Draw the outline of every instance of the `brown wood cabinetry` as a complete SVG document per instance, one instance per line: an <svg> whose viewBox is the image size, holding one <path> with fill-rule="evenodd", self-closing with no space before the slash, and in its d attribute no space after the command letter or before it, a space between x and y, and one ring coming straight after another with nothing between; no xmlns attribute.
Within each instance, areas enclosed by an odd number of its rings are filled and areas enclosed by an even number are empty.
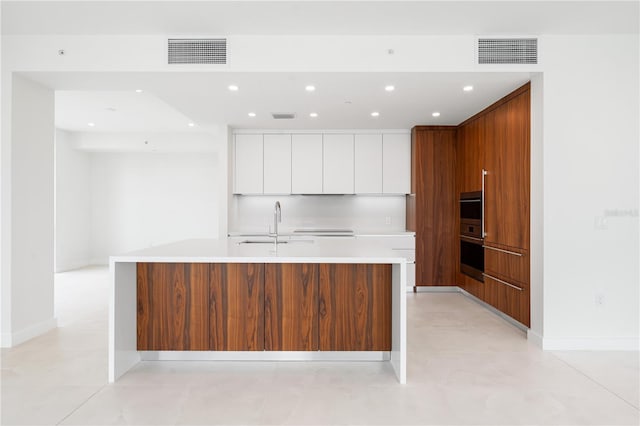
<svg viewBox="0 0 640 426"><path fill-rule="evenodd" d="M484 263L485 275L484 284L458 272L457 277L459 286L525 325L530 326L529 288L530 276L529 255L530 221L530 85L526 84L461 124L458 131L457 152L457 192L480 191L484 185ZM487 172L482 182L482 169Z"/></svg>
<svg viewBox="0 0 640 426"><path fill-rule="evenodd" d="M265 350L274 351L313 351L318 350L318 264L265 264Z"/></svg>
<svg viewBox="0 0 640 426"><path fill-rule="evenodd" d="M390 351L391 344L391 265L373 264L319 264L319 312L320 350L327 351Z"/></svg>
<svg viewBox="0 0 640 426"><path fill-rule="evenodd" d="M389 351L391 347L391 290L392 286L391 265L385 264L235 264L137 263L137 349L147 351L200 350L231 351L311 351L320 350L343 351Z"/></svg>
<svg viewBox="0 0 640 426"><path fill-rule="evenodd" d="M264 349L264 264L229 264L211 264L209 282L210 345L210 350L235 351L255 351Z"/></svg>
<svg viewBox="0 0 640 426"><path fill-rule="evenodd" d="M137 350L207 350L209 346L208 285L208 265L196 264L137 263Z"/></svg>
<svg viewBox="0 0 640 426"><path fill-rule="evenodd" d="M530 175L530 92L527 85L527 90L521 92L494 110L488 113L486 117L484 153L486 174L485 179L485 243L528 250L529 244L529 233Z"/></svg>
<svg viewBox="0 0 640 426"><path fill-rule="evenodd" d="M457 209L457 196L455 183L456 145L456 126L417 126L412 129L412 160L411 189L412 195L407 198L407 210L408 226L416 225L412 230L416 232L416 286L454 285L456 280L457 250L456 238L458 234L456 217Z"/></svg>

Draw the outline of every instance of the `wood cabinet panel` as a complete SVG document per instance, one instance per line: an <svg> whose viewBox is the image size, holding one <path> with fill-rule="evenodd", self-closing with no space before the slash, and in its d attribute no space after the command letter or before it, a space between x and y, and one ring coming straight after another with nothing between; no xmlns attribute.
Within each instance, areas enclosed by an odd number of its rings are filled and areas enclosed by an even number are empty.
<svg viewBox="0 0 640 426"><path fill-rule="evenodd" d="M485 272L507 281L516 283L520 286L528 286L530 278L530 264L528 252L524 250L516 249L506 250L502 248L485 245L484 257L485 261Z"/></svg>
<svg viewBox="0 0 640 426"><path fill-rule="evenodd" d="M391 265L367 264L319 264L319 349L325 351L390 351L391 345Z"/></svg>
<svg viewBox="0 0 640 426"><path fill-rule="evenodd" d="M458 138L456 148L457 174L457 187L458 193L478 191L482 190L482 169L484 165L483 137L484 129L484 117L479 118L463 126L458 129Z"/></svg>
<svg viewBox="0 0 640 426"><path fill-rule="evenodd" d="M529 289L523 287L517 289L503 283L489 276L485 276L485 301L507 315L513 318L517 321L527 326L530 326L530 302Z"/></svg>
<svg viewBox="0 0 640 426"><path fill-rule="evenodd" d="M263 350L264 346L264 264L210 264L209 281L209 303L210 327L209 344L210 350L247 351Z"/></svg>
<svg viewBox="0 0 640 426"><path fill-rule="evenodd" d="M318 351L318 264L265 264L265 350L272 351Z"/></svg>
<svg viewBox="0 0 640 426"><path fill-rule="evenodd" d="M419 126L412 129L412 182L415 193L416 255L416 285L454 285L456 281L458 233L456 216L458 200L455 183L456 159L456 128L452 127ZM408 201L407 206L408 210L413 207Z"/></svg>
<svg viewBox="0 0 640 426"><path fill-rule="evenodd" d="M530 192L529 188L530 176L530 92L527 90L486 115L485 138L485 161L487 173L485 180L485 242L523 249L529 249L529 216Z"/></svg>
<svg viewBox="0 0 640 426"><path fill-rule="evenodd" d="M137 350L207 350L209 331L208 302L208 270L204 264L147 263L137 263Z"/></svg>
<svg viewBox="0 0 640 426"><path fill-rule="evenodd" d="M458 285L463 289L476 297L481 300L484 300L485 295L484 288L484 283L473 278L465 274L458 273Z"/></svg>

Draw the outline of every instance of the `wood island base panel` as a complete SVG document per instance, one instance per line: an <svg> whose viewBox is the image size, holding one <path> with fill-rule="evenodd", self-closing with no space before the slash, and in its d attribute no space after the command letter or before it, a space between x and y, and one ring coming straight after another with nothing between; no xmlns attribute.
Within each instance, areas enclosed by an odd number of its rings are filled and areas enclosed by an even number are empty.
<svg viewBox="0 0 640 426"><path fill-rule="evenodd" d="M386 361L392 364L399 382L406 383L406 260L390 250L357 241L341 242L339 248L329 241L283 248L248 247L225 241L209 240L191 240L111 258L112 285L110 294L109 381L113 382L141 360L203 360L294 361Z"/></svg>

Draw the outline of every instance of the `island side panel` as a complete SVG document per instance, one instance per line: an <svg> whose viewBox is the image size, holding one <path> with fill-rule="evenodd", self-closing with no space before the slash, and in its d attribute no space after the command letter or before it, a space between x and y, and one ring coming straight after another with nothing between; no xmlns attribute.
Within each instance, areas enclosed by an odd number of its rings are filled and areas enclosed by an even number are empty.
<svg viewBox="0 0 640 426"><path fill-rule="evenodd" d="M391 359L390 361L398 379L401 384L406 384L407 345L407 330L406 319L407 315L406 304L407 292L406 294L407 266L405 262L398 264L393 264L392 273L393 290L392 291L392 340Z"/></svg>
<svg viewBox="0 0 640 426"><path fill-rule="evenodd" d="M136 262L115 262L111 261L110 267L111 275L109 314L109 366L108 379L111 384L141 360L137 349L136 314Z"/></svg>

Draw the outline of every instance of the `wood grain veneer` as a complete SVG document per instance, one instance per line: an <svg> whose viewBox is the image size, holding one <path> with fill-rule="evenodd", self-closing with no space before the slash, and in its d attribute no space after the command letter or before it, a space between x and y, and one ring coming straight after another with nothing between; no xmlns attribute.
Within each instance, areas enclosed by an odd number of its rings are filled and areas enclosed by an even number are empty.
<svg viewBox="0 0 640 426"><path fill-rule="evenodd" d="M379 264L319 264L319 348L324 351L391 351L391 265Z"/></svg>
<svg viewBox="0 0 640 426"><path fill-rule="evenodd" d="M265 350L272 351L318 351L318 264L265 264Z"/></svg>
<svg viewBox="0 0 640 426"><path fill-rule="evenodd" d="M412 129L412 180L415 193L416 271L416 286L433 285L454 285L456 281L457 261L457 237L458 233L456 217L458 200L455 184L456 156L456 126L417 126Z"/></svg>
<svg viewBox="0 0 640 426"><path fill-rule="evenodd" d="M264 264L231 264L210 264L209 291L209 305L210 325L209 346L210 350L243 351L264 350Z"/></svg>
<svg viewBox="0 0 640 426"><path fill-rule="evenodd" d="M164 263L137 263L137 350L207 350L209 333L208 300L208 272L205 264Z"/></svg>

